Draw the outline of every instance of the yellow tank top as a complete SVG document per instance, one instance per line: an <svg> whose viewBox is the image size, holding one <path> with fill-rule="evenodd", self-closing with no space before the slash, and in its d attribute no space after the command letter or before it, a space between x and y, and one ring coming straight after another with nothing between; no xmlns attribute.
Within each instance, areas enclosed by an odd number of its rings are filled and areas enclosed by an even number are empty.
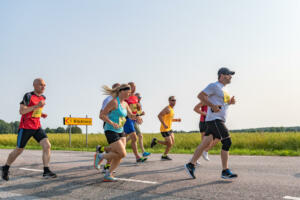
<svg viewBox="0 0 300 200"><path fill-rule="evenodd" d="M168 106L168 107L170 111L169 113L163 116L163 120L164 122L168 127L166 130L163 125L164 124L161 124L160 131L163 132L167 132L171 130L172 128L171 129L173 119L174 117L174 111L172 107L170 106Z"/></svg>

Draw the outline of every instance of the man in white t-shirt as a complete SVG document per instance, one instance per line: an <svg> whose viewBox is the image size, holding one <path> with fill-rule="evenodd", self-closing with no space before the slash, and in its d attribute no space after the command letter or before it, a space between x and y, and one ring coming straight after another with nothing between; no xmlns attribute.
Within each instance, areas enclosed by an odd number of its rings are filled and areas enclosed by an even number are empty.
<svg viewBox="0 0 300 200"><path fill-rule="evenodd" d="M221 140L222 146L221 154L222 166L223 169L221 175L222 178L227 179L237 178L237 174L232 173L228 167L228 163L229 151L231 144L231 140L228 129L225 125L227 109L228 109L229 105L235 104L235 100L234 96L230 97L228 93L224 89L225 86L231 82L232 75L236 74L227 68L220 68L218 72L218 81L210 84L198 95L198 98L207 105L209 106L206 117L206 122L207 128L203 140L196 150L192 159L189 163L185 164L185 168L188 173L192 178L196 178L194 174L196 162L202 154L205 148L207 148L212 141L217 138L217 139Z"/></svg>

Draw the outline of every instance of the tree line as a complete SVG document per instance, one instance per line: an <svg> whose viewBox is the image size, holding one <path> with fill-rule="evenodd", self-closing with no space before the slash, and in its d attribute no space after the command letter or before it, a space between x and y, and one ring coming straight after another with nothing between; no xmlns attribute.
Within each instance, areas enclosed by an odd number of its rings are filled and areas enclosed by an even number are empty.
<svg viewBox="0 0 300 200"><path fill-rule="evenodd" d="M11 122L10 123L6 122L5 121L0 119L0 134L9 134L13 133L17 134L18 132L19 127L20 123L19 121ZM68 128L61 127L55 128L51 128L47 127L45 130L46 133L69 133L70 129L70 126L66 127ZM72 126L71 129L71 133L82 133L82 131L80 127L76 126Z"/></svg>

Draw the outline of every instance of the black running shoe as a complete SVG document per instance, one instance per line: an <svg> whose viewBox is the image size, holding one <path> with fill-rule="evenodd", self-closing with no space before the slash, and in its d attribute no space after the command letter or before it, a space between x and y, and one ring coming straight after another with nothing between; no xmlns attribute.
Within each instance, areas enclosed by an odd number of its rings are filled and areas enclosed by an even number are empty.
<svg viewBox="0 0 300 200"><path fill-rule="evenodd" d="M223 170L221 174L221 178L226 179L231 179L239 177L238 176L238 175L233 173L228 169L224 169L226 170Z"/></svg>
<svg viewBox="0 0 300 200"><path fill-rule="evenodd" d="M151 148L153 148L157 143L157 138L153 138L151 142Z"/></svg>
<svg viewBox="0 0 300 200"><path fill-rule="evenodd" d="M96 148L96 153L103 153L103 151L101 151L101 145L97 145Z"/></svg>
<svg viewBox="0 0 300 200"><path fill-rule="evenodd" d="M48 171L43 173L43 178L57 178L57 175L51 171L50 170Z"/></svg>
<svg viewBox="0 0 300 200"><path fill-rule="evenodd" d="M195 170L195 166L191 163L187 163L189 164L185 164L184 166L189 175L194 179L196 178L194 174Z"/></svg>
<svg viewBox="0 0 300 200"><path fill-rule="evenodd" d="M142 163L146 161L148 159L144 157L142 157L136 160L137 163Z"/></svg>
<svg viewBox="0 0 300 200"><path fill-rule="evenodd" d="M3 166L1 167L2 171L2 179L6 181L10 180L9 179L9 170L5 169L5 167Z"/></svg>
<svg viewBox="0 0 300 200"><path fill-rule="evenodd" d="M161 158L161 160L172 160L168 155L164 155L166 156L162 155Z"/></svg>

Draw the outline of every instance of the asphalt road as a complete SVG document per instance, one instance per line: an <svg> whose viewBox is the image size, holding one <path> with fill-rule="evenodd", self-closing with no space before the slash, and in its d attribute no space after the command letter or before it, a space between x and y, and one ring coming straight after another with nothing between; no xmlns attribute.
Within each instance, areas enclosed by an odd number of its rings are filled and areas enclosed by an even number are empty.
<svg viewBox="0 0 300 200"><path fill-rule="evenodd" d="M220 156L210 156L211 160L208 162L201 159L201 165L197 168L196 173L197 179L190 179L182 166L191 158L191 155L181 154L169 155L174 159L171 161L160 161L160 155L156 154L152 155L146 163L136 165L134 156L130 154L124 159L115 176L122 179L115 183L107 183L103 182L103 175L93 168L93 153L89 152L77 152L53 151L51 161L51 169L58 174L58 178L54 179L42 179L42 172L41 151L26 150L16 161L11 168L10 181L7 182L0 179L0 199L12 200L43 199L110 199L114 200L133 199L140 199L147 200L158 199L165 200L206 199L210 200L214 199L221 200L255 199L259 200L264 199L283 199L300 200L300 157L279 157L257 156L230 156L230 165L232 170L240 176L234 180L224 180L220 178L221 171ZM11 150L3 150L0 150L0 165L4 164L8 155Z"/></svg>

